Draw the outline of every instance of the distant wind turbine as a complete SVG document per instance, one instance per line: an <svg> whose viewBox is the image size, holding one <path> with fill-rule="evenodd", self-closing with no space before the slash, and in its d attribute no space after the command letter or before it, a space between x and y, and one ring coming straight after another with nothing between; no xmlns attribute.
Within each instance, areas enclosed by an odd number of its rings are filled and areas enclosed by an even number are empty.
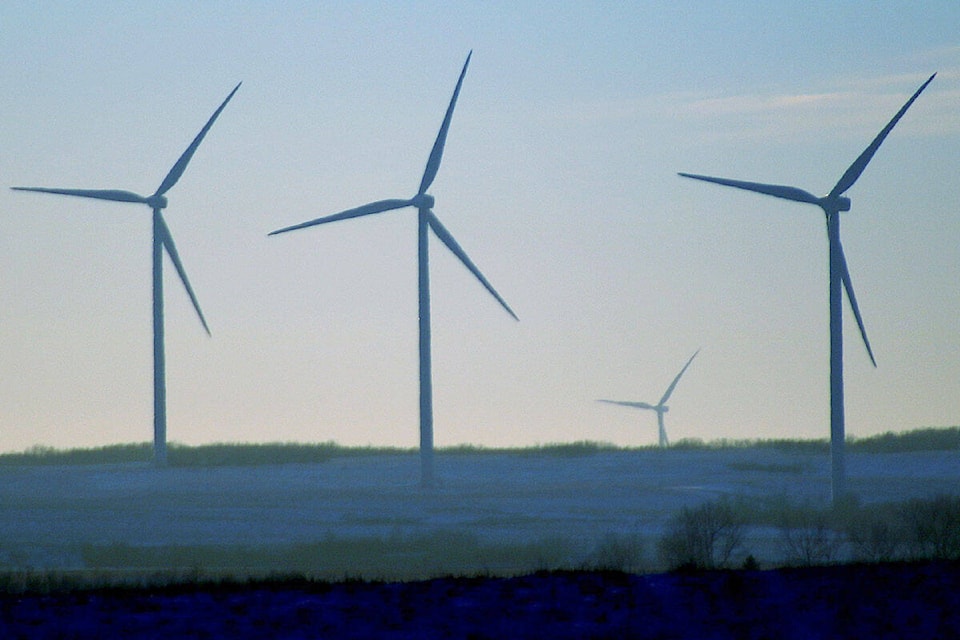
<svg viewBox="0 0 960 640"><path fill-rule="evenodd" d="M516 315L483 275L432 211L435 201L427 192L438 172L446 138L460 89L472 54L471 50L464 64L438 134L429 156L419 188L415 196L409 199L393 199L377 201L352 209L274 231L268 235L274 235L330 222L374 214L410 206L418 209L418 273L419 295L419 356L420 378L420 437L421 479L422 485L428 487L433 485L433 418L432 407L431 342L428 255L428 229L432 229L434 233L460 260L487 290L514 319L518 319Z"/></svg>
<svg viewBox="0 0 960 640"><path fill-rule="evenodd" d="M664 415L670 408L665 404L669 399L681 377L690 365L700 350L699 348L691 357L670 384L657 404L653 405L645 402L619 401L603 399L597 401L600 402L635 408L652 410L656 412L658 421L659 447L667 447L669 443L666 432L664 422Z"/></svg>
<svg viewBox="0 0 960 640"><path fill-rule="evenodd" d="M171 234L160 212L167 206L166 194L179 180L199 145L221 112L240 87L239 82L217 109L170 170L156 191L150 197L122 190L100 190L27 187L13 187L13 190L56 194L122 202L146 204L152 209L153 231L152 268L153 292L153 348L154 370L154 461L159 466L165 465L167 458L166 435L166 404L163 305L162 257L163 251L169 256L182 282L205 331L210 336L209 329L175 247Z"/></svg>
<svg viewBox="0 0 960 640"><path fill-rule="evenodd" d="M841 195L854 185L886 137L921 93L937 75L933 74L925 81L845 172L827 196L817 197L806 191L794 187L741 181L684 173L681 176L751 191L797 202L817 205L825 212L829 250L830 369L832 498L836 502L845 492L844 409L843 384L841 282L846 291L862 338L872 363L876 365L857 304L839 234L839 213L849 211L851 207L851 199Z"/></svg>

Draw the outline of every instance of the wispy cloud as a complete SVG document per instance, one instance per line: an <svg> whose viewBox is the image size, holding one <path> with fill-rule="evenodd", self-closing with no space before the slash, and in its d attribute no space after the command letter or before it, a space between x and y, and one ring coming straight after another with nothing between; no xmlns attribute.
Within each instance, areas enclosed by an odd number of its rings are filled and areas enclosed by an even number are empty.
<svg viewBox="0 0 960 640"><path fill-rule="evenodd" d="M829 131L834 138L861 137L874 133L879 125L887 121L926 77L918 74L898 74L850 81L843 90L795 94L768 94L704 97L691 96L677 106L676 115L697 124L714 127L719 137L743 136L772 138L785 142L795 140L814 131ZM910 117L898 129L918 135L952 135L960 133L960 112L955 108L960 94L960 69L948 69L938 73L937 79L924 94L922 108L914 107Z"/></svg>
<svg viewBox="0 0 960 640"><path fill-rule="evenodd" d="M862 141L873 136L927 77L925 70L915 73L894 73L863 78L837 77L823 80L816 91L800 93L758 93L734 95L711 95L690 91L616 99L581 101L555 105L550 110L538 105L534 118L546 118L558 124L633 126L639 130L678 126L692 133L699 143L735 139L748 139L789 144L807 139L814 134L840 140ZM929 72L937 71L937 77L898 129L898 135L932 136L960 134L960 67L959 60L957 65L939 69L931 68Z"/></svg>
<svg viewBox="0 0 960 640"><path fill-rule="evenodd" d="M765 96L759 95L733 96L696 99L683 105L683 110L688 113L706 116L723 115L751 115L774 112L781 112L789 110L818 108L828 105L841 103L850 99L850 93L822 93L816 94L782 95Z"/></svg>

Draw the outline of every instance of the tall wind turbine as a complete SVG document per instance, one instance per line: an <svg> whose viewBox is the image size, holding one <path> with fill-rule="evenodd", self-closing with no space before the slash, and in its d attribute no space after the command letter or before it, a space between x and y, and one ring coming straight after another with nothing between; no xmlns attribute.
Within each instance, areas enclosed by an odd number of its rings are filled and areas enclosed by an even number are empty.
<svg viewBox="0 0 960 640"><path fill-rule="evenodd" d="M597 401L601 402L634 408L653 410L656 412L658 421L659 447L663 448L669 445L664 423L664 414L670 410L666 404L682 376L698 353L700 349L698 349L691 357L672 381L659 401L655 406L645 402L618 401L603 399Z"/></svg>
<svg viewBox="0 0 960 640"><path fill-rule="evenodd" d="M845 447L843 382L841 281L845 289L862 338L872 363L876 365L857 304L839 234L839 213L849 211L851 207L851 200L843 195L858 179L886 137L921 93L937 75L933 74L915 92L846 171L827 196L817 197L806 191L794 187L750 182L683 173L681 176L751 191L797 202L818 205L823 211L826 218L829 252L830 376L832 498L835 502L845 494Z"/></svg>
<svg viewBox="0 0 960 640"><path fill-rule="evenodd" d="M211 334L180 259L169 230L161 214L168 202L165 195L179 180L199 145L221 112L240 87L239 83L216 110L170 170L156 191L150 197L122 190L97 190L30 187L13 187L14 190L56 194L113 201L146 204L152 209L152 228L153 232L152 259L154 394L154 461L159 466L165 465L167 458L166 435L166 406L163 301L162 258L164 250L170 258L182 282L205 331Z"/></svg>
<svg viewBox="0 0 960 640"><path fill-rule="evenodd" d="M487 290L514 319L518 319L516 315L483 275L432 211L435 201L427 192L438 172L446 138L458 96L472 54L471 50L464 64L438 134L431 151L416 195L409 199L393 199L377 201L352 209L274 231L268 235L274 235L330 222L374 214L410 206L418 209L418 278L419 302L420 424L421 484L426 487L433 486L433 423L432 400L430 307L428 257L428 228L432 231L460 260Z"/></svg>

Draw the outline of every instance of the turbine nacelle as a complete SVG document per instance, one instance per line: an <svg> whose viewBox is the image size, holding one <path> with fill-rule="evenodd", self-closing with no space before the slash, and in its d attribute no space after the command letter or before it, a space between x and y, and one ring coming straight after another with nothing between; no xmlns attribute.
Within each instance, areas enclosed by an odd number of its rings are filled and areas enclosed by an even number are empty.
<svg viewBox="0 0 960 640"><path fill-rule="evenodd" d="M832 198L828 195L820 198L818 204L826 211L847 212L851 210L851 199L845 196L839 196Z"/></svg>
<svg viewBox="0 0 960 640"><path fill-rule="evenodd" d="M163 195L156 194L146 199L146 203L153 209L163 209L167 207L168 201L166 197Z"/></svg>
<svg viewBox="0 0 960 640"><path fill-rule="evenodd" d="M416 194L410 201L411 205L419 209L431 209L434 207L435 201L434 197L426 193Z"/></svg>

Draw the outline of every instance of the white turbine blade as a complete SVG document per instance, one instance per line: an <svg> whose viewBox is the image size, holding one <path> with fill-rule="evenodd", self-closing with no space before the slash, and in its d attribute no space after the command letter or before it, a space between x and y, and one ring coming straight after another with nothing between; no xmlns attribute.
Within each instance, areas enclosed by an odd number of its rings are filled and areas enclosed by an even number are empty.
<svg viewBox="0 0 960 640"><path fill-rule="evenodd" d="M389 199L374 202L327 216L276 230L269 233L270 236L279 234L299 229L336 221L384 212L412 205L412 200L398 199Z"/></svg>
<svg viewBox="0 0 960 640"><path fill-rule="evenodd" d="M439 132L431 151L417 195L423 195L431 185L435 178L439 169L446 139L453 113L465 74L473 52L470 51L465 62L446 112Z"/></svg>
<svg viewBox="0 0 960 640"><path fill-rule="evenodd" d="M850 188L860 176L883 141L924 89L929 85L936 75L934 72L920 87L903 106L892 119L846 171L831 191L828 197L832 198L840 195Z"/></svg>
<svg viewBox="0 0 960 640"><path fill-rule="evenodd" d="M505 301L496 291L479 270L445 227L440 223L438 219L432 211L428 211L428 219L430 226L439 239L446 245L448 249L456 255L460 260L515 320L519 320L517 316Z"/></svg>
<svg viewBox="0 0 960 640"><path fill-rule="evenodd" d="M12 190L45 193L98 199L119 202L148 203L148 199L140 195L128 191L116 190L63 189L55 188L26 187L12 187Z"/></svg>
<svg viewBox="0 0 960 640"><path fill-rule="evenodd" d="M644 402L639 402L619 401L604 399L598 399L597 401L599 402L634 408L656 410L657 407Z"/></svg>
<svg viewBox="0 0 960 640"><path fill-rule="evenodd" d="M812 194L804 190L789 186L766 184L713 177L695 174L679 173L680 176L755 192L802 203L819 204L820 200Z"/></svg>
<svg viewBox="0 0 960 640"><path fill-rule="evenodd" d="M161 241L175 268L197 313L203 327L207 334L210 335L210 331L193 290L190 284L169 230L163 218L158 213L159 221L158 230L161 234Z"/></svg>
<svg viewBox="0 0 960 640"><path fill-rule="evenodd" d="M862 339L870 359L874 367L877 367L876 361L869 342L856 299L842 246L838 246L841 265L841 277L859 329Z"/></svg>
<svg viewBox="0 0 960 640"><path fill-rule="evenodd" d="M660 398L659 406L663 406L667 401L674 390L679 380L690 365L700 350L699 348L691 357L673 380L661 399Z"/></svg>
<svg viewBox="0 0 960 640"><path fill-rule="evenodd" d="M182 175L192 156L215 121L230 100L239 88L242 83L238 83L236 86L213 114L185 151L183 153L168 173L154 195L159 196L164 195L169 189L173 187Z"/></svg>

